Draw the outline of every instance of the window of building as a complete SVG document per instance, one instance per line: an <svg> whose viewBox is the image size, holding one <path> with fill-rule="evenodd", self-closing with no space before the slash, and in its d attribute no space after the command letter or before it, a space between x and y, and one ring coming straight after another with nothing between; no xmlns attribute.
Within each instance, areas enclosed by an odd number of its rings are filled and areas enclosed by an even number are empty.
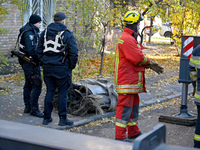
<svg viewBox="0 0 200 150"><path fill-rule="evenodd" d="M40 16L41 16L42 20L42 29L44 29L47 25L53 21L53 17L52 19L54 8L55 8L55 4L54 0L23 0L25 4L27 4L24 9L27 11L24 11L23 16L23 24L27 24L25 23L29 21L29 16L30 18L31 14L36 14Z"/></svg>

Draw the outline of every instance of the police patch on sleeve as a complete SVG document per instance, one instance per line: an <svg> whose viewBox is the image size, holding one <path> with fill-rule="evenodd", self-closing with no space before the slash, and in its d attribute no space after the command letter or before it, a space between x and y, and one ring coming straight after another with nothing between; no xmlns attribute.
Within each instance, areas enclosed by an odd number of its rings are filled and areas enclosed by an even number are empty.
<svg viewBox="0 0 200 150"><path fill-rule="evenodd" d="M32 40L34 39L34 35L29 35L29 39Z"/></svg>

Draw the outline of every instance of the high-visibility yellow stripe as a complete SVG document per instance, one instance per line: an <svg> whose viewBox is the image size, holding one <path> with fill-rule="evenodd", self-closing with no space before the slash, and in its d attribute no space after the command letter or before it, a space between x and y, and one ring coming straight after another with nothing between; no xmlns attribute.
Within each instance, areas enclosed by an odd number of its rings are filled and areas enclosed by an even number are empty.
<svg viewBox="0 0 200 150"><path fill-rule="evenodd" d="M143 87L142 89L118 89L120 90L116 89L117 93L134 93L143 92L144 91Z"/></svg>
<svg viewBox="0 0 200 150"><path fill-rule="evenodd" d="M144 86L141 84L134 84L136 85L130 84L132 85L117 85L116 88L140 88Z"/></svg>
<svg viewBox="0 0 200 150"><path fill-rule="evenodd" d="M141 84L142 73L143 72L139 71L138 76L139 77L138 81L138 85L142 85Z"/></svg>
<svg viewBox="0 0 200 150"><path fill-rule="evenodd" d="M142 72L139 72L138 75L139 80L138 78L138 84L133 84L129 85L125 84L127 85L118 85L117 82L117 78L115 78L115 82L116 88L117 93L134 93L143 92L144 91L143 84L141 84Z"/></svg>
<svg viewBox="0 0 200 150"><path fill-rule="evenodd" d="M116 51L115 62L115 79L114 79L115 81L115 85L117 85L118 72L119 58L119 52L118 47Z"/></svg>
<svg viewBox="0 0 200 150"><path fill-rule="evenodd" d="M196 78L197 76L197 74L194 75L190 74L191 79L192 78Z"/></svg>
<svg viewBox="0 0 200 150"><path fill-rule="evenodd" d="M196 91L195 94L195 98L200 99L200 92L198 91Z"/></svg>
<svg viewBox="0 0 200 150"><path fill-rule="evenodd" d="M146 63L147 62L147 58L148 57L144 56L144 60L138 65L142 65Z"/></svg>
<svg viewBox="0 0 200 150"><path fill-rule="evenodd" d="M196 134L195 133L194 140L199 141L200 141L200 135Z"/></svg>
<svg viewBox="0 0 200 150"><path fill-rule="evenodd" d="M191 62L194 64L196 64L200 65L200 60L195 60L191 58L190 61Z"/></svg>
<svg viewBox="0 0 200 150"><path fill-rule="evenodd" d="M115 125L120 127L125 128L128 126L126 125L133 126L135 125L139 122L137 121L133 122L128 122L128 124L125 124L117 122L116 121Z"/></svg>
<svg viewBox="0 0 200 150"><path fill-rule="evenodd" d="M129 127L130 126L133 126L137 124L139 122L137 121L133 122L128 122Z"/></svg>
<svg viewBox="0 0 200 150"><path fill-rule="evenodd" d="M126 128L128 126L125 124L121 124L123 123L116 122L115 125L123 128Z"/></svg>
<svg viewBox="0 0 200 150"><path fill-rule="evenodd" d="M197 72L195 71L190 71L190 77L192 81L196 81L197 79ZM195 69L196 69L196 68L195 67Z"/></svg>
<svg viewBox="0 0 200 150"><path fill-rule="evenodd" d="M118 38L118 40L117 38L118 43L123 44L124 41Z"/></svg>
<svg viewBox="0 0 200 150"><path fill-rule="evenodd" d="M199 68L200 68L200 60L195 60L191 58L190 57L190 61L189 64L194 67Z"/></svg>
<svg viewBox="0 0 200 150"><path fill-rule="evenodd" d="M192 81L196 81L197 79L197 75L195 74L196 75L191 75L190 73L190 77Z"/></svg>

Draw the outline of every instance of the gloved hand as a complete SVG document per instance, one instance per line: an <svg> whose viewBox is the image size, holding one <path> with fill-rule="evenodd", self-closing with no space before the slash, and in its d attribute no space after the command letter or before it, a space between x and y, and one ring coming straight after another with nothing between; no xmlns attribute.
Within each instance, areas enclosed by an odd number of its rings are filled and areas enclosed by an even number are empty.
<svg viewBox="0 0 200 150"><path fill-rule="evenodd" d="M150 60L150 64L146 65L146 68L150 68L151 69L157 73L159 74L163 73L164 68L160 66L156 63Z"/></svg>

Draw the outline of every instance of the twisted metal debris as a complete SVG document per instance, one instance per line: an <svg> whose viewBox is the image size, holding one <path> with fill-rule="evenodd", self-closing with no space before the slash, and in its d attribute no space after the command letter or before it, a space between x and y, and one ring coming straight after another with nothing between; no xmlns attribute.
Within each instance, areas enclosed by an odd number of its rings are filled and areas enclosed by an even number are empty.
<svg viewBox="0 0 200 150"><path fill-rule="evenodd" d="M74 115L83 116L90 113L99 113L103 115L106 112L114 111L116 109L116 105L118 98L116 90L114 84L107 81L108 80L102 79L96 79L98 80L92 79L83 79L78 82L72 84L70 88L68 96L69 98L67 105L67 109L68 113ZM56 90L53 106L58 109L58 95Z"/></svg>

